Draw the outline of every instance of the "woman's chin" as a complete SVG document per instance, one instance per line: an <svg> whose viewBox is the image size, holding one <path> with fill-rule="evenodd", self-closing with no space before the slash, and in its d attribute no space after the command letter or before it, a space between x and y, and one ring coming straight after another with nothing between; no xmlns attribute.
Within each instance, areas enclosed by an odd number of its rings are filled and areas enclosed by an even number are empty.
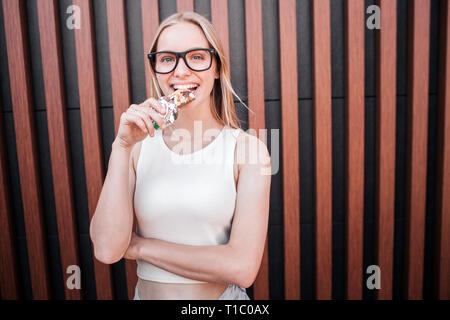
<svg viewBox="0 0 450 320"><path fill-rule="evenodd" d="M193 101L188 103L182 106L178 107L178 110L182 112L185 111L192 109L195 107L195 100Z"/></svg>

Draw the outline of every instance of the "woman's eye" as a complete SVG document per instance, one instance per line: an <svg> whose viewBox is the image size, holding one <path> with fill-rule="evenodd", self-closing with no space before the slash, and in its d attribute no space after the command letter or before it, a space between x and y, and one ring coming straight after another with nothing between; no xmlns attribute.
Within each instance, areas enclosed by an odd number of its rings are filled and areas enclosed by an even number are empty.
<svg viewBox="0 0 450 320"><path fill-rule="evenodd" d="M173 57L167 56L166 57L162 57L160 58L160 62L165 63L169 63L173 61Z"/></svg>
<svg viewBox="0 0 450 320"><path fill-rule="evenodd" d="M193 60L198 60L196 61L201 60L202 60L205 58L201 55L195 55L190 58Z"/></svg>

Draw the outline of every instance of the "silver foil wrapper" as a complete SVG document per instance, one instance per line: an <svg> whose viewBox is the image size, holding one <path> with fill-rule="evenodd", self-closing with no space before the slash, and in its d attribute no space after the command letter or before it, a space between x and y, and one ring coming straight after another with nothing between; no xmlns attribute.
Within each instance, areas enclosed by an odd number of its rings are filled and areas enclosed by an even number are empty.
<svg viewBox="0 0 450 320"><path fill-rule="evenodd" d="M173 100L169 100L165 97L160 97L159 100L160 104L164 107L165 111L165 113L160 115L164 120L164 122L168 125L170 125L174 123L177 118L178 109ZM152 121L155 129L159 129L159 126L153 119Z"/></svg>

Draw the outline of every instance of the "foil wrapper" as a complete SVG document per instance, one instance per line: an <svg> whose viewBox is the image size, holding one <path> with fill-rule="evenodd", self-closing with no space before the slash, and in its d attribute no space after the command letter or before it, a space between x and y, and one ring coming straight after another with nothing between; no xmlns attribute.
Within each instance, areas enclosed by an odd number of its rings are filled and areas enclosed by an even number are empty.
<svg viewBox="0 0 450 320"><path fill-rule="evenodd" d="M166 98L167 97L161 97L159 100L160 104L165 108L165 112L164 114L160 114L166 124L169 125L173 124L177 118L178 109L174 101ZM159 126L154 120L152 120L154 128L158 130Z"/></svg>
<svg viewBox="0 0 450 320"><path fill-rule="evenodd" d="M170 125L174 123L177 118L178 111L178 107L182 106L190 102L195 99L194 93L189 90L183 89L179 89L174 92L168 96L161 97L159 100L160 104L164 107L165 111L164 114L160 114L164 120L165 124ZM154 128L157 129L159 128L158 124L152 120Z"/></svg>

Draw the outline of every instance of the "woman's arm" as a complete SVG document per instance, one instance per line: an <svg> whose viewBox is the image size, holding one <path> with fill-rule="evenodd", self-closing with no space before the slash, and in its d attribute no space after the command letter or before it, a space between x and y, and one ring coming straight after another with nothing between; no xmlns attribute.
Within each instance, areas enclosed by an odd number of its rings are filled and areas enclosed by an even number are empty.
<svg viewBox="0 0 450 320"><path fill-rule="evenodd" d="M223 245L211 246L201 246L183 245L155 239L144 239L134 235L127 252L124 258L145 260L154 265L181 276L201 281L224 283L228 284L232 283L244 287L249 287L254 281L258 273L264 249L267 233L271 176L270 171L270 156L264 143L252 136L247 135L249 139L242 139L246 149L252 151L251 144L255 153L255 138L259 149L258 163L251 163L252 157L245 157L245 163L240 167L236 205L229 242ZM253 144L248 142L253 140Z"/></svg>
<svg viewBox="0 0 450 320"><path fill-rule="evenodd" d="M131 237L133 222L133 217L132 196L134 192L135 176L131 154L132 154L131 148L121 146L116 140L113 144L107 174L104 183L90 227L90 233L93 244L95 257L100 261L107 264L111 264L116 262L122 258L129 245ZM135 147L141 144L135 144Z"/></svg>

